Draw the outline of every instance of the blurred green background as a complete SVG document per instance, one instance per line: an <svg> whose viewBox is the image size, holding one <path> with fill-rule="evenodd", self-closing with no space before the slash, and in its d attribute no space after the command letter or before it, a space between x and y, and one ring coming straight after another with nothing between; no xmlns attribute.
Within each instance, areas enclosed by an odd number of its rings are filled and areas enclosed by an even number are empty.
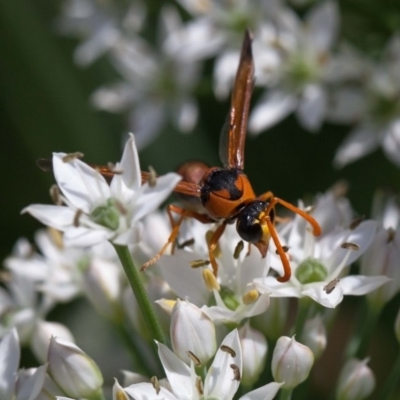
<svg viewBox="0 0 400 400"><path fill-rule="evenodd" d="M9 254L15 241L23 235L32 240L32 234L40 225L31 217L19 212L30 203L50 203L48 191L53 181L52 175L39 170L34 162L41 157L50 157L53 151L83 151L86 161L100 164L119 160L122 147L122 133L126 132L127 116L97 112L90 107L88 98L98 86L115 78L115 74L106 59L102 58L85 70L74 65L72 54L78 42L74 39L58 36L53 25L61 2L45 0L0 0L0 169L1 173L0 224L1 229L0 254L1 260ZM341 170L332 169L332 161L336 148L351 128L325 124L320 134L309 134L300 128L292 116L276 127L257 137L249 137L246 146L246 171L258 194L272 189L276 195L292 202L302 197L325 191L339 180L345 179L350 185L349 198L358 215L369 215L373 194L377 188L387 187L400 191L400 170L393 165L378 151ZM200 159L214 165L219 165L218 154L219 133L229 107L229 102L217 102L212 93L211 78L199 88L200 116L198 126L191 135L182 135L168 125L154 143L141 152L141 165L144 170L151 164L160 174L173 170L184 160ZM390 35L400 29L400 6L398 0L350 0L340 2L342 13L342 35L351 42L356 43L373 56L378 55ZM396 347L390 325L380 331L382 346L376 349L377 354L381 351L390 356L389 340ZM154 0L146 2L149 8L149 21L156 22L159 2ZM384 318L392 322L398 307L398 298L394 305L384 313ZM348 302L348 318L352 319L352 303ZM150 37L153 27L150 23L146 31ZM348 321L345 317L342 322L345 330ZM205 67L211 71L211 60ZM256 90L254 98L261 93Z"/></svg>

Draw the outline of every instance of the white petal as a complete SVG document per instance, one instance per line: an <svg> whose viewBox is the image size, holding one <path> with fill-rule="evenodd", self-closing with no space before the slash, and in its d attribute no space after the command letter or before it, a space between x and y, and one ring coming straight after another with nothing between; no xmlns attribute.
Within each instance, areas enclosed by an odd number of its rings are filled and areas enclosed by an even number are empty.
<svg viewBox="0 0 400 400"><path fill-rule="evenodd" d="M234 357L229 353L220 349L218 351L211 366L208 371L204 384L204 395L210 397L220 399L232 399L238 388L241 381L235 379L234 371L231 367L232 363L238 368L241 376L242 368L242 356L239 336L237 330L235 329L227 335L221 345L227 346L234 351L235 355Z"/></svg>
<svg viewBox="0 0 400 400"><path fill-rule="evenodd" d="M325 90L319 85L313 84L309 84L304 90L301 97L298 108L296 113L299 120L300 124L310 131L314 132L320 129L325 116L327 104L327 98Z"/></svg>
<svg viewBox="0 0 400 400"><path fill-rule="evenodd" d="M284 383L279 383L273 382L271 383L263 386L246 394L243 396L241 396L239 400L272 400L278 392L283 384Z"/></svg>
<svg viewBox="0 0 400 400"><path fill-rule="evenodd" d="M142 230L140 226L133 226L121 234L112 239L112 243L114 243L120 245L133 245L139 243L142 237Z"/></svg>
<svg viewBox="0 0 400 400"><path fill-rule="evenodd" d="M0 398L3 400L11 400L13 397L15 387L20 356L20 350L17 332L15 328L4 336L0 343Z"/></svg>
<svg viewBox="0 0 400 400"><path fill-rule="evenodd" d="M214 68L214 92L217 98L221 99L225 99L229 95L236 73L238 63L239 59L239 52L235 52L226 52L218 57L216 64Z"/></svg>
<svg viewBox="0 0 400 400"><path fill-rule="evenodd" d="M67 162L63 162L64 153L53 153L53 162L54 174L57 181L57 184L64 195L75 207L89 214L93 206L101 204L110 197L110 189L104 177L97 171L85 163L77 159Z"/></svg>
<svg viewBox="0 0 400 400"><path fill-rule="evenodd" d="M19 387L18 392L17 400L22 399L31 400L35 400L41 391L43 387L45 381L47 370L47 364L37 368L35 372Z"/></svg>
<svg viewBox="0 0 400 400"><path fill-rule="evenodd" d="M158 208L162 202L164 202L168 196L172 193L178 182L182 180L181 176L175 173L170 173L157 178L155 186L151 186L147 183L142 186L137 192L133 201L134 214L131 223L133 224L141 219L146 215L152 212Z"/></svg>
<svg viewBox="0 0 400 400"><path fill-rule="evenodd" d="M160 391L158 395L156 394L156 390L151 383L138 383L125 388L125 392L131 396L136 400L180 400L182 399L178 398L165 388L161 386ZM187 400L183 397L182 400Z"/></svg>
<svg viewBox="0 0 400 400"><path fill-rule="evenodd" d="M178 128L184 133L192 131L197 121L198 117L198 107L197 103L195 99L191 97L186 98L182 99L175 104L173 110L174 118L173 118L176 123Z"/></svg>
<svg viewBox="0 0 400 400"><path fill-rule="evenodd" d="M336 152L335 157L333 162L336 167L340 168L374 151L379 146L379 132L372 127L365 126L361 125L361 126L352 131L341 144Z"/></svg>
<svg viewBox="0 0 400 400"><path fill-rule="evenodd" d="M385 276L372 276L372 277L360 275L355 275L353 276L348 276L341 279L340 284L343 289L344 295L358 295L356 296L364 295L371 292L391 280Z"/></svg>
<svg viewBox="0 0 400 400"><path fill-rule="evenodd" d="M387 157L395 164L400 168L400 119L397 119L394 123L390 125L387 131L384 135L382 145L384 151Z"/></svg>
<svg viewBox="0 0 400 400"><path fill-rule="evenodd" d="M263 278L254 280L255 287L262 293L266 292L269 293L271 297L300 297L299 288L295 287L290 281L285 283L278 282L276 278L270 277Z"/></svg>
<svg viewBox="0 0 400 400"><path fill-rule="evenodd" d="M250 117L249 124L249 130L253 133L258 133L263 130L266 130L280 121L290 114L295 108L297 103L297 99L293 94L277 90L270 90L263 96L255 107Z"/></svg>
<svg viewBox="0 0 400 400"><path fill-rule="evenodd" d="M208 292L203 279L201 268L190 269L190 263L199 258L197 254L182 250L176 250L174 256L164 255L158 262L159 265L164 278L171 288L180 298L184 298L196 305L200 307L208 302L210 295ZM181 282L185 282L184 286Z"/></svg>
<svg viewBox="0 0 400 400"><path fill-rule="evenodd" d="M175 394L179 396L179 399L192 399L193 393L192 380L191 373L191 369L181 360L169 349L164 345L160 343L157 343L159 356L162 363L169 382Z"/></svg>
<svg viewBox="0 0 400 400"><path fill-rule="evenodd" d="M69 208L64 206L48 205L35 204L27 207L22 210L21 213L28 213L45 225L54 228L58 230L63 231L72 226L74 219L76 213Z"/></svg>
<svg viewBox="0 0 400 400"><path fill-rule="evenodd" d="M127 187L132 190L135 191L141 187L141 170L139 160L138 152L136 147L135 138L132 134L126 143L120 165L123 172L122 174L122 178Z"/></svg>
<svg viewBox="0 0 400 400"><path fill-rule="evenodd" d="M313 42L318 51L327 51L332 47L333 43L336 38L339 25L339 15L337 3L333 1L326 1L314 7L306 17L305 22L308 29L308 38Z"/></svg>
<svg viewBox="0 0 400 400"><path fill-rule="evenodd" d="M342 288L340 284L341 282L338 283L335 288L332 292L328 293L323 289L329 282L322 283L306 289L301 292L302 295L311 297L315 301L328 308L335 308L343 299L344 294Z"/></svg>
<svg viewBox="0 0 400 400"><path fill-rule="evenodd" d="M163 125L167 118L167 114L164 101L147 101L143 100L138 104L137 104L134 110L129 117L131 131L135 133L135 138L137 147L139 150L150 144L161 131Z"/></svg>
<svg viewBox="0 0 400 400"><path fill-rule="evenodd" d="M109 239L112 233L104 228L96 229L91 229L83 227L75 227L65 231L63 239L66 247L89 247L105 241Z"/></svg>

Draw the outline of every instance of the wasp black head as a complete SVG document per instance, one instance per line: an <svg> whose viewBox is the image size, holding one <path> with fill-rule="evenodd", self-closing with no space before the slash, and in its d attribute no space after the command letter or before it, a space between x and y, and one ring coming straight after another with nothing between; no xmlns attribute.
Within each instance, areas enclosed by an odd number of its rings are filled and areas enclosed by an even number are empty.
<svg viewBox="0 0 400 400"><path fill-rule="evenodd" d="M241 238L246 241L252 243L256 243L260 241L263 237L264 233L263 228L260 221L261 214L267 209L268 203L264 201L254 200L246 205L240 213L237 218L237 226L236 224L237 231ZM270 217L273 222L273 210Z"/></svg>

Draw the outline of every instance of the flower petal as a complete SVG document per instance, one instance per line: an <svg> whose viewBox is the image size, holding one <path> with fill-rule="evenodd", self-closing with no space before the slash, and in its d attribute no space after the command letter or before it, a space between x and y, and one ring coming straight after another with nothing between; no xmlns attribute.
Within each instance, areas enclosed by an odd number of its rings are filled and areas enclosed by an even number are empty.
<svg viewBox="0 0 400 400"><path fill-rule="evenodd" d="M64 206L49 205L33 204L23 209L20 213L28 213L45 225L54 228L58 230L63 231L72 226L75 216L75 212L69 208Z"/></svg>
<svg viewBox="0 0 400 400"><path fill-rule="evenodd" d="M272 382L248 393L243 396L241 396L239 400L272 400L280 389L283 384L284 383L280 383Z"/></svg>
<svg viewBox="0 0 400 400"><path fill-rule="evenodd" d="M295 108L297 103L297 99L293 94L279 90L271 90L266 92L254 109L250 117L249 124L249 130L254 134L256 134L263 130L267 130L290 114Z"/></svg>
<svg viewBox="0 0 400 400"><path fill-rule="evenodd" d="M20 350L17 332L15 328L4 336L0 343L0 398L3 400L10 400L13 398L20 356Z"/></svg>
<svg viewBox="0 0 400 400"><path fill-rule="evenodd" d="M301 292L302 295L311 297L315 301L328 308L335 308L339 304L340 304L343 299L344 294L341 285L341 281L339 281L333 291L329 293L323 289L326 286L327 282L322 282L317 285L310 287L306 289Z"/></svg>
<svg viewBox="0 0 400 400"><path fill-rule="evenodd" d="M382 285L392 280L385 276L370 276L356 275L352 275L341 279L340 284L342 288L345 295L353 295L357 296L364 295L373 291Z"/></svg>
<svg viewBox="0 0 400 400"><path fill-rule="evenodd" d="M53 153L53 162L54 174L58 185L63 194L73 206L89 214L94 205L100 204L110 197L110 189L104 177L92 167L78 159L74 159L68 162L63 161L65 153Z"/></svg>
<svg viewBox="0 0 400 400"><path fill-rule="evenodd" d="M155 400L187 400L184 398L178 398L168 390L161 386L158 394L157 395L156 390L152 384L148 383L138 383L125 388L125 392L131 396L136 400L150 400L148 399Z"/></svg>
<svg viewBox="0 0 400 400"><path fill-rule="evenodd" d="M151 186L147 183L142 186L137 192L133 201L134 203L132 206L134 210L133 218L131 222L133 224L141 219L146 215L152 212L159 207L162 202L170 195L178 183L182 178L181 176L175 173L169 173L165 175L157 178L155 186Z"/></svg>
<svg viewBox="0 0 400 400"><path fill-rule="evenodd" d="M400 118L393 123L389 127L384 135L382 145L384 151L387 157L395 164L399 167L400 165Z"/></svg>
<svg viewBox="0 0 400 400"><path fill-rule="evenodd" d="M98 229L91 229L83 227L75 227L65 231L63 239L66 247L89 247L97 244L109 239L112 233L104 228Z"/></svg>
<svg viewBox="0 0 400 400"><path fill-rule="evenodd" d="M35 400L41 391L44 385L47 371L47 364L37 368L35 372L27 379L23 383L18 389L17 399Z"/></svg>

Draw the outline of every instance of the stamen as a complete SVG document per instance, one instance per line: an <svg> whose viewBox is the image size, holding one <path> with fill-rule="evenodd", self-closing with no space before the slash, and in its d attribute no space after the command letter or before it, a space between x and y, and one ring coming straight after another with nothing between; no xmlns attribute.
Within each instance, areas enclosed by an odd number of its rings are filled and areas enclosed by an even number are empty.
<svg viewBox="0 0 400 400"><path fill-rule="evenodd" d="M242 296L242 300L245 305L254 304L252 303L256 302L259 297L259 292L255 289L253 289L247 292Z"/></svg>
<svg viewBox="0 0 400 400"><path fill-rule="evenodd" d="M49 227L47 230L53 243L55 244L58 249L63 249L64 247L63 237L61 232L58 230L54 228Z"/></svg>
<svg viewBox="0 0 400 400"><path fill-rule="evenodd" d="M361 216L357 218L352 221L349 226L349 229L352 230L356 229L361 223L362 222L365 220L365 216Z"/></svg>
<svg viewBox="0 0 400 400"><path fill-rule="evenodd" d="M189 239L180 244L178 243L177 242L177 247L178 249L182 249L186 247L192 246L195 242L195 240L196 239L192 238L190 239Z"/></svg>
<svg viewBox="0 0 400 400"><path fill-rule="evenodd" d="M117 199L113 199L114 204L117 209L118 210L120 214L125 215L129 212L128 211L122 203Z"/></svg>
<svg viewBox="0 0 400 400"><path fill-rule="evenodd" d="M60 191L59 187L55 184L53 184L50 189L50 195L52 200L55 205L62 205L62 200Z"/></svg>
<svg viewBox="0 0 400 400"><path fill-rule="evenodd" d="M201 366L201 362L199 358L192 352L191 351L187 351L187 354L192 361L193 361L196 366L197 367Z"/></svg>
<svg viewBox="0 0 400 400"><path fill-rule="evenodd" d="M192 268L197 268L206 266L210 264L210 261L208 260L194 260L190 262L191 269Z"/></svg>
<svg viewBox="0 0 400 400"><path fill-rule="evenodd" d="M79 220L83 213L83 210L79 209L78 208L74 216L73 222L73 226L78 227L80 226Z"/></svg>
<svg viewBox="0 0 400 400"><path fill-rule="evenodd" d="M157 395L159 394L160 390L160 384L158 378L156 376L152 376L154 377L150 377L152 378L150 379L154 389L155 389Z"/></svg>
<svg viewBox="0 0 400 400"><path fill-rule="evenodd" d="M236 352L230 347L226 345L222 345L221 344L220 349L223 351L230 354L232 357L236 357Z"/></svg>
<svg viewBox="0 0 400 400"><path fill-rule="evenodd" d="M70 162L76 159L79 159L84 157L84 154L80 152L73 152L75 153L70 153L65 155L62 159L63 162L66 163Z"/></svg>
<svg viewBox="0 0 400 400"><path fill-rule="evenodd" d="M286 253L289 251L290 247L285 245L282 245L282 250ZM275 252L278 256L279 254L278 250L275 250Z"/></svg>
<svg viewBox="0 0 400 400"><path fill-rule="evenodd" d="M149 166L149 178L148 182L150 187L155 187L157 182L157 175L155 169L151 166Z"/></svg>
<svg viewBox="0 0 400 400"><path fill-rule="evenodd" d="M335 278L325 286L324 285L323 290L328 294L330 294L335 289L337 284L340 280L341 279Z"/></svg>
<svg viewBox="0 0 400 400"><path fill-rule="evenodd" d="M202 272L203 279L207 288L207 290L211 292L214 290L220 291L220 286L215 276L212 271L208 269L204 269Z"/></svg>
<svg viewBox="0 0 400 400"><path fill-rule="evenodd" d="M360 248L359 247L357 244L349 242L344 242L346 243L342 243L340 247L344 249L349 249L355 251L359 251Z"/></svg>
<svg viewBox="0 0 400 400"><path fill-rule="evenodd" d="M198 392L200 396L202 396L204 392L203 389L203 383L200 377L198 376L196 376L196 381L195 385Z"/></svg>
<svg viewBox="0 0 400 400"><path fill-rule="evenodd" d="M241 377L240 370L238 366L234 364L230 364L230 366L232 369L234 374L234 378L232 380L240 381Z"/></svg>
<svg viewBox="0 0 400 400"><path fill-rule="evenodd" d="M237 244L235 248L234 253L233 255L234 259L238 259L240 255L240 254L244 248L244 244L243 240L240 240Z"/></svg>

